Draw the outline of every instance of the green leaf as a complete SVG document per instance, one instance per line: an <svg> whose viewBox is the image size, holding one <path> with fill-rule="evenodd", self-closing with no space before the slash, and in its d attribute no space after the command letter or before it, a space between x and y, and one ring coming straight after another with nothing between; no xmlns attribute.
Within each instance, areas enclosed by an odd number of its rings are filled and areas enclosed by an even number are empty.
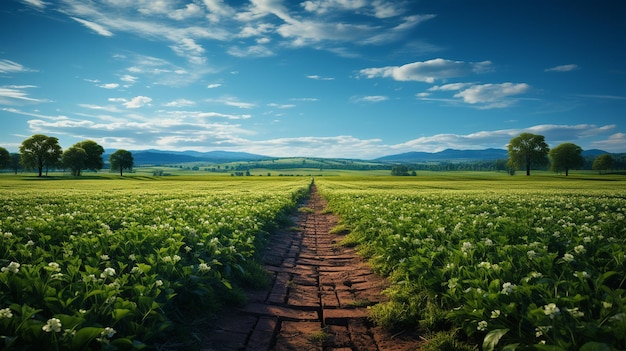
<svg viewBox="0 0 626 351"><path fill-rule="evenodd" d="M493 351L500 340L509 330L508 328L506 329L496 329L491 331L485 336L482 347L484 351Z"/></svg>
<svg viewBox="0 0 626 351"><path fill-rule="evenodd" d="M583 345L579 350L580 351L611 351L611 347L608 345L604 343L599 342L595 342L591 341L593 342L588 342Z"/></svg>
<svg viewBox="0 0 626 351"><path fill-rule="evenodd" d="M99 337L104 329L95 327L86 327L78 330L74 336L72 343L72 349L83 349L89 342L97 337Z"/></svg>
<svg viewBox="0 0 626 351"><path fill-rule="evenodd" d="M221 281L224 286L229 289L232 289L232 285L228 280L224 279L221 280Z"/></svg>
<svg viewBox="0 0 626 351"><path fill-rule="evenodd" d="M113 311L113 316L116 321L119 321L131 312L132 311L128 309L124 309L118 308Z"/></svg>

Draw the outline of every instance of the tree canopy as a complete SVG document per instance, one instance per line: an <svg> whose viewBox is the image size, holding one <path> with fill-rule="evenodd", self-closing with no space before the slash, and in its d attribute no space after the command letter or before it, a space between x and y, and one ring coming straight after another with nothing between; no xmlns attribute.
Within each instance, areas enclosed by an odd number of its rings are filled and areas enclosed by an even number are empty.
<svg viewBox="0 0 626 351"><path fill-rule="evenodd" d="M598 170L600 174L603 171L607 171L613 169L615 162L612 156L608 154L602 154L604 155L599 155L594 161L592 167L593 170Z"/></svg>
<svg viewBox="0 0 626 351"><path fill-rule="evenodd" d="M582 154L582 148L576 144L570 143L562 143L549 151L549 156L551 160L551 170L556 172L565 171L565 175L569 176L569 170L583 167L585 160Z"/></svg>
<svg viewBox="0 0 626 351"><path fill-rule="evenodd" d="M115 151L115 152L109 156L109 161L111 165L111 170L120 170L120 176L123 176L123 169L132 170L134 164L134 160L131 152L122 149Z"/></svg>
<svg viewBox="0 0 626 351"><path fill-rule="evenodd" d="M41 134L36 134L23 141L20 147L21 161L22 165L26 168L36 168L38 171L38 176L42 177L43 168L46 167L46 173L49 168L58 165L60 159L62 154L62 149L56 137L51 137Z"/></svg>
<svg viewBox="0 0 626 351"><path fill-rule="evenodd" d="M7 149L0 147L0 169L4 169L9 167L11 164L11 158L10 154Z"/></svg>
<svg viewBox="0 0 626 351"><path fill-rule="evenodd" d="M509 158L509 162L513 167L526 169L526 174L528 177L532 166L542 166L548 164L548 159L549 147L545 140L545 136L529 133L523 133L518 136L510 140L508 147Z"/></svg>
<svg viewBox="0 0 626 351"><path fill-rule="evenodd" d="M63 166L69 168L73 176L81 176L81 170L84 168L87 161L87 155L86 151L82 148L75 146L73 146L63 152L62 157L62 162Z"/></svg>
<svg viewBox="0 0 626 351"><path fill-rule="evenodd" d="M81 148L86 152L86 157L84 167L86 169L96 171L102 169L104 165L102 155L105 151L103 147L98 144L94 141L90 140L87 140L76 143L74 146Z"/></svg>

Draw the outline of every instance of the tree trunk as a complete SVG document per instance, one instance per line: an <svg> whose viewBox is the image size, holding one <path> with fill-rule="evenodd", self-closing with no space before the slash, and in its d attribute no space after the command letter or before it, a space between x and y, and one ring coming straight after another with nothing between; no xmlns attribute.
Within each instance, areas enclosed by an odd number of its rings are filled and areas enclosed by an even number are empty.
<svg viewBox="0 0 626 351"><path fill-rule="evenodd" d="M566 166L565 171L565 175L568 176L568 172L569 170Z"/></svg>
<svg viewBox="0 0 626 351"><path fill-rule="evenodd" d="M120 167L120 175L122 178L123 174L123 167Z"/></svg>

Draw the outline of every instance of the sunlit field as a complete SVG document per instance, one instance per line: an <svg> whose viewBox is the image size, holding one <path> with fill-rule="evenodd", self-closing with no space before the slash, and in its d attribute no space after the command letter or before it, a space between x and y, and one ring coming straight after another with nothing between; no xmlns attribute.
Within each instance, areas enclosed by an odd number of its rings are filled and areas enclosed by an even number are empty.
<svg viewBox="0 0 626 351"><path fill-rule="evenodd" d="M211 317L223 303L232 303L242 298L241 289L264 285L266 277L255 258L270 233L308 190L309 178L272 179L192 178L177 177L173 179L132 176L121 179L105 176L79 179L47 179L4 177L0 180L0 333L2 349L115 349L140 348L162 341L164 336L184 333L184 328L195 319Z"/></svg>
<svg viewBox="0 0 626 351"><path fill-rule="evenodd" d="M583 176L565 178L552 175L525 177L495 177L468 173L461 175L442 174L430 177L359 179L343 180L327 178L316 178L317 187L329 201L329 209L341 217L342 229L351 231L344 244L356 245L371 261L376 270L391 277L392 285L388 290L390 302L376 306L371 310L377 322L390 328L413 327L423 330L432 346L450 342L478 345L483 349L602 350L625 348L626 322L626 184L623 177Z"/></svg>
<svg viewBox="0 0 626 351"><path fill-rule="evenodd" d="M216 314L221 305L242 302L243 290L264 285L266 277L256 259L269 234L280 225L288 225L285 216L308 191L312 179L329 203L329 210L341 217L341 229L351 232L343 244L357 246L377 271L390 277L389 302L370 309L376 322L388 328L417 328L432 345L447 337L473 348L492 349L598 350L625 349L626 205L626 178L617 175L573 174L567 177L544 173L528 176L481 172L430 172L408 177L377 176L380 172L340 172L318 176L268 176L262 173L248 177L201 175L183 172L170 176L154 176L147 169L120 177L113 174L86 174L78 178L60 174L44 177L0 175L0 332L3 348L10 350L31 349L136 349L162 342L162 336L184 333L190 322Z"/></svg>

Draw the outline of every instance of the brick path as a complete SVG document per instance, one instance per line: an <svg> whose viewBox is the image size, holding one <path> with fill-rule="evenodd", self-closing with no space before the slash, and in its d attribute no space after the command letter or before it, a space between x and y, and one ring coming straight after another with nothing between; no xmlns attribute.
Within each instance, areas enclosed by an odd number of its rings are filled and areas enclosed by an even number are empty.
<svg viewBox="0 0 626 351"><path fill-rule="evenodd" d="M302 351L313 350L325 351L386 350L415 350L419 348L419 341L406 337L394 337L379 328L372 325L368 318L367 306L382 301L381 290L385 288L386 281L378 275L373 274L363 259L356 255L353 249L337 246L342 236L328 233L337 223L336 217L323 211L326 204L313 186L311 197L300 206L304 210L298 211L295 228L281 230L271 236L264 262L264 267L274 275L273 282L269 290L250 292L247 306L229 311L218 319L215 329L209 332L208 344L204 350L275 350L279 351L294 350Z"/></svg>

